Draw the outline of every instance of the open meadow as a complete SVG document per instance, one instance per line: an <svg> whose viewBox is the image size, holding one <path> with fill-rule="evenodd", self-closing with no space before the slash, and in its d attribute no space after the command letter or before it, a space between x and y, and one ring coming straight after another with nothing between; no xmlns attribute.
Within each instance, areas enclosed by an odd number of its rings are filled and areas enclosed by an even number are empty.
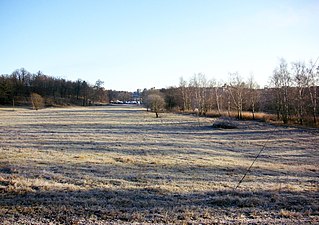
<svg viewBox="0 0 319 225"><path fill-rule="evenodd" d="M319 130L291 127L278 127L264 123L251 121L231 121L238 128L232 129L213 128L213 124L224 119L198 118L194 116L169 113L161 114L157 120L154 114L135 106L118 105L101 107L49 108L37 111L19 108L14 111L8 108L0 109L0 224L7 224L64 224L222 224L319 224ZM264 147L263 151L239 187L235 188L258 153Z"/></svg>

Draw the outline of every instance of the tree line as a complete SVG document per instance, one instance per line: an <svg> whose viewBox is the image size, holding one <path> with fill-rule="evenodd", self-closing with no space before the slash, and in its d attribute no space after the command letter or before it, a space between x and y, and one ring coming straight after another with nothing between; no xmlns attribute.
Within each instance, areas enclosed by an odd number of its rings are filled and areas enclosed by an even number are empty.
<svg viewBox="0 0 319 225"><path fill-rule="evenodd" d="M34 93L43 98L46 106L63 105L80 105L85 106L99 102L108 102L107 93L103 86L104 81L98 80L93 86L86 81L79 79L75 81L67 80L63 78L57 78L53 76L46 75L39 71L36 73L29 73L26 69L22 68L16 70L10 74L2 74L0 77L0 105L17 104L23 104L21 105L29 104Z"/></svg>
<svg viewBox="0 0 319 225"><path fill-rule="evenodd" d="M224 115L231 116L235 116L240 119L249 118L256 119L256 113L265 113L276 116L276 120L279 120L286 124L290 122L296 122L300 124L317 124L319 109L318 103L319 83L319 67L316 62L311 61L307 64L303 62L293 62L289 64L282 58L277 66L274 70L267 87L261 88L251 75L248 79L244 79L239 73L230 73L228 81L216 81L216 79L209 79L202 73L196 74L187 81L183 78L180 78L179 86L158 90L144 90L143 94L147 107L152 105L146 95L151 95L153 100L155 94L163 98L166 110L175 110L189 112L195 112L201 115L210 115L219 116ZM161 101L156 98L157 103L164 106ZM153 107L158 111L159 106Z"/></svg>
<svg viewBox="0 0 319 225"><path fill-rule="evenodd" d="M317 124L319 111L319 72L318 59L314 62L296 62L288 63L282 58L270 77L269 86L261 88L252 76L245 80L238 72L230 73L227 81L218 81L214 78L209 79L202 73L195 74L188 80L181 78L178 86L160 89L144 89L138 99L143 102L147 109L153 110L158 118L158 113L164 110L190 112L200 115L225 116L235 116L240 119L250 118L255 119L261 119L262 112L274 116L283 123L296 122L300 124ZM84 106L112 102L119 100L124 102L133 100L133 93L125 91L105 90L103 86L103 81L99 80L93 85L81 79L72 81L43 74L41 71L32 74L23 68L16 70L9 75L0 75L0 104L28 104L35 99L47 106L72 104Z"/></svg>

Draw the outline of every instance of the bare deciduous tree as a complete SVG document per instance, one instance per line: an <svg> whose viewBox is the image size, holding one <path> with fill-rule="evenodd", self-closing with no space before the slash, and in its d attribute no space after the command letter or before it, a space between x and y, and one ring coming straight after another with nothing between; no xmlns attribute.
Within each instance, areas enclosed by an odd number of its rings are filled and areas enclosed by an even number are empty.
<svg viewBox="0 0 319 225"><path fill-rule="evenodd" d="M183 104L182 108L185 112L185 110L190 110L190 99L189 88L187 86L187 81L185 81L181 76L180 81L179 88L181 93Z"/></svg>
<svg viewBox="0 0 319 225"><path fill-rule="evenodd" d="M199 74L195 74L190 81L190 85L192 90L193 96L192 107L193 109L197 108L199 110L199 114L201 115L206 113L207 111L206 107L207 105L207 101L206 94L208 86L208 82L205 75L201 73L197 73Z"/></svg>
<svg viewBox="0 0 319 225"><path fill-rule="evenodd" d="M165 106L165 102L163 97L159 94L151 94L147 96L144 103L148 106L145 106L149 108L156 114L156 118L160 117L159 116L158 113L162 110L163 110Z"/></svg>
<svg viewBox="0 0 319 225"><path fill-rule="evenodd" d="M286 124L288 123L290 110L290 98L289 93L290 95L290 89L292 81L289 70L288 71L288 66L287 62L283 59L281 59L280 62L279 67L276 68L273 73L272 80L272 84L273 84L276 91L276 96L277 114L278 118L280 116L283 122Z"/></svg>
<svg viewBox="0 0 319 225"><path fill-rule="evenodd" d="M305 90L307 86L308 80L306 74L306 67L304 63L300 62L295 62L293 63L292 64L292 70L294 82L296 86L297 97L295 101L296 103L294 104L295 106L298 117L299 124L303 124L305 109Z"/></svg>
<svg viewBox="0 0 319 225"><path fill-rule="evenodd" d="M216 106L219 116L221 115L222 101L223 88L221 88L221 84L219 83L215 83L214 88L213 86L215 96L216 104Z"/></svg>
<svg viewBox="0 0 319 225"><path fill-rule="evenodd" d="M254 79L253 75L251 75L248 80L248 87L247 87L249 107L251 110L253 119L255 119L255 117L256 105L259 99L259 94L258 89L259 87L257 83Z"/></svg>
<svg viewBox="0 0 319 225"><path fill-rule="evenodd" d="M317 123L317 101L318 97L317 95L317 91L319 80L319 66L316 65L318 61L319 58L318 57L316 61L314 64L311 60L310 63L309 68L307 68L307 78L308 80L307 85L309 92L311 103L312 115L314 124L316 125Z"/></svg>
<svg viewBox="0 0 319 225"><path fill-rule="evenodd" d="M237 115L238 119L242 119L243 105L244 90L246 86L245 82L242 79L240 75L236 72L237 73L230 74L230 80L228 88L230 95L237 110Z"/></svg>

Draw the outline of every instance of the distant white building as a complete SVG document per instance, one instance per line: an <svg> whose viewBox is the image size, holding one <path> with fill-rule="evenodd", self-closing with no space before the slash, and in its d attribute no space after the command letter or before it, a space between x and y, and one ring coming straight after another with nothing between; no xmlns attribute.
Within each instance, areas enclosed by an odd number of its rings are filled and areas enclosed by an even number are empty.
<svg viewBox="0 0 319 225"><path fill-rule="evenodd" d="M136 103L140 102L141 98L142 91L140 90L142 89L136 89L138 90L132 93L132 97L133 101L137 102Z"/></svg>

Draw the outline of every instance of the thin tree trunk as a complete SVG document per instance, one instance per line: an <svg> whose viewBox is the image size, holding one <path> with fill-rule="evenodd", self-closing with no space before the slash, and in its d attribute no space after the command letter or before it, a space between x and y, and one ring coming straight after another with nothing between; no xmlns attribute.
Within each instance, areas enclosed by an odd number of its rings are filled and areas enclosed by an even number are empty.
<svg viewBox="0 0 319 225"><path fill-rule="evenodd" d="M228 115L230 118L230 99L228 102Z"/></svg>
<svg viewBox="0 0 319 225"><path fill-rule="evenodd" d="M220 109L220 105L218 92L218 88L215 88L215 94L216 98L217 108L219 116L221 115Z"/></svg>
<svg viewBox="0 0 319 225"><path fill-rule="evenodd" d="M255 120L255 104L253 100L252 105L252 112L253 120Z"/></svg>

